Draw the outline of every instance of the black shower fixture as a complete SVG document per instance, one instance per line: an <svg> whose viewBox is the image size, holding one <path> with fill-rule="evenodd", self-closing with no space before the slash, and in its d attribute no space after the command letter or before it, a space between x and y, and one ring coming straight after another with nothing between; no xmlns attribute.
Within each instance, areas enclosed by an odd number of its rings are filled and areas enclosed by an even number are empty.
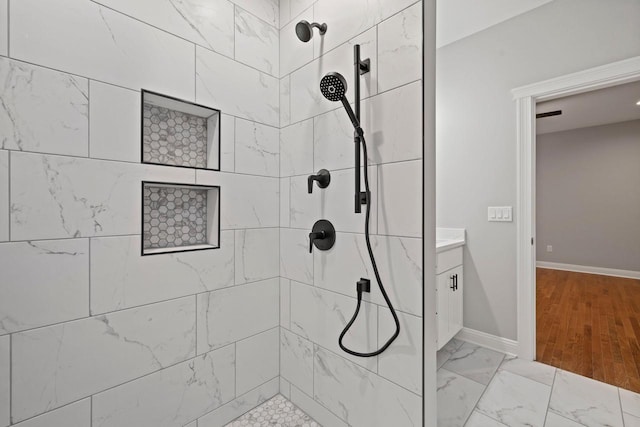
<svg viewBox="0 0 640 427"><path fill-rule="evenodd" d="M313 181L317 181L319 188L327 188L331 181L331 176L329 171L325 169L321 169L318 173L314 175L310 175L308 178L308 192L310 195L313 191Z"/></svg>
<svg viewBox="0 0 640 427"><path fill-rule="evenodd" d="M297 37L303 42L309 42L313 35L313 27L318 28L320 35L324 35L327 30L327 23L320 24L316 23L310 23L306 20L302 20L296 25L295 29Z"/></svg>

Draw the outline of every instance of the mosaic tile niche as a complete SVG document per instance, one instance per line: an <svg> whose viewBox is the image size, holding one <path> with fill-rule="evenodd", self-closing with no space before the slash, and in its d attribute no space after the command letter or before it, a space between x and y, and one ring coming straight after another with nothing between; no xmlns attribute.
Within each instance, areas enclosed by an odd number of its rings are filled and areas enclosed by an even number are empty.
<svg viewBox="0 0 640 427"><path fill-rule="evenodd" d="M216 170L220 169L219 160L220 134L219 130L220 120L220 111L167 97L154 93L143 91L142 118L142 162L146 163Z"/></svg>
<svg viewBox="0 0 640 427"><path fill-rule="evenodd" d="M143 230L142 235L143 255L177 251L184 250L218 248L219 223L218 219L219 193L219 187L209 187L178 185L170 185L159 183L143 183Z"/></svg>

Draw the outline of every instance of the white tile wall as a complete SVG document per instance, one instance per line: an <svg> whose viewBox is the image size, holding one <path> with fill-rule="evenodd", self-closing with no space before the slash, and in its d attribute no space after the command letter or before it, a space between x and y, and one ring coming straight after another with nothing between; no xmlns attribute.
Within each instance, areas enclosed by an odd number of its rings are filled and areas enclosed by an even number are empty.
<svg viewBox="0 0 640 427"><path fill-rule="evenodd" d="M197 306L198 310L197 314L198 354L203 353L275 327L279 325L279 282L277 278L198 295Z"/></svg>
<svg viewBox="0 0 640 427"><path fill-rule="evenodd" d="M8 0L0 0L0 22L4 28L8 28ZM8 31L4 31L0 33L0 56L8 56Z"/></svg>
<svg viewBox="0 0 640 427"><path fill-rule="evenodd" d="M42 152L86 157L88 153L88 114L89 110L88 93L89 89L87 79L0 57L0 80L4 82L0 91L0 97L3 101L0 111L0 140L4 149Z"/></svg>
<svg viewBox="0 0 640 427"><path fill-rule="evenodd" d="M235 172L275 177L279 176L279 132L277 128L256 123L241 119L236 119L235 124Z"/></svg>
<svg viewBox="0 0 640 427"><path fill-rule="evenodd" d="M279 343L279 328L277 327L267 331L237 342L236 345L236 395L244 394L264 383L279 376L279 358L280 354Z"/></svg>
<svg viewBox="0 0 640 427"><path fill-rule="evenodd" d="M10 48L12 57L21 60L137 90L142 87L193 101L194 93L194 48L191 43L92 2L81 0L63 0L52 2L45 0L23 0L10 5Z"/></svg>
<svg viewBox="0 0 640 427"><path fill-rule="evenodd" d="M422 321L421 317L403 313L398 313L400 324L400 334L392 346L379 356L378 369L378 374L409 390L419 395L422 393L422 349L421 345L422 337ZM395 331L395 325L391 313L382 306L378 311L378 342L380 346L392 336Z"/></svg>
<svg viewBox="0 0 640 427"><path fill-rule="evenodd" d="M0 336L0 425L4 427L10 425L10 338L7 334L6 336Z"/></svg>
<svg viewBox="0 0 640 427"><path fill-rule="evenodd" d="M215 107L229 114L272 126L279 126L279 82L277 78L244 65L218 54L199 47L196 50L196 94L197 102Z"/></svg>
<svg viewBox="0 0 640 427"><path fill-rule="evenodd" d="M234 10L233 3L226 0L192 0L176 2L169 0L137 0L133 2L125 0L100 0L96 2L104 5L195 43L199 45L227 56L233 57L234 47Z"/></svg>
<svg viewBox="0 0 640 427"><path fill-rule="evenodd" d="M308 284L313 284L313 257L309 250L309 242L308 235L309 231L305 230L291 229L283 229L280 230L280 276Z"/></svg>
<svg viewBox="0 0 640 427"><path fill-rule="evenodd" d="M314 160L316 168L325 168L329 170L345 169L354 167L354 144L353 139L354 129L346 113L341 109L337 109L314 117ZM371 155L369 155L369 161L371 161Z"/></svg>
<svg viewBox="0 0 640 427"><path fill-rule="evenodd" d="M279 97L280 105L279 104L280 111L280 126L282 127L286 126L290 124L290 77L286 76L280 80L280 99Z"/></svg>
<svg viewBox="0 0 640 427"><path fill-rule="evenodd" d="M386 235L421 237L422 233L422 199L420 191L422 187L422 161L417 161L385 164L378 168L379 194L378 233Z"/></svg>
<svg viewBox="0 0 640 427"><path fill-rule="evenodd" d="M108 237L91 239L91 311L93 315L214 290L234 285L234 231L222 231L219 249L176 253L159 256L151 256L141 257L140 236Z"/></svg>
<svg viewBox="0 0 640 427"><path fill-rule="evenodd" d="M47 413L13 425L19 427L56 427L60 426L79 427L91 427L91 400L87 398Z"/></svg>
<svg viewBox="0 0 640 427"><path fill-rule="evenodd" d="M278 0L232 0L236 5L250 12L256 16L277 28L279 28L279 5Z"/></svg>
<svg viewBox="0 0 640 427"><path fill-rule="evenodd" d="M286 328L290 328L290 320L291 298L290 292L291 286L291 281L288 279L280 278L280 326Z"/></svg>
<svg viewBox="0 0 640 427"><path fill-rule="evenodd" d="M190 422L194 417L211 411L234 399L235 346L230 345L139 379L101 393L93 397L92 423L104 427L172 427Z"/></svg>
<svg viewBox="0 0 640 427"><path fill-rule="evenodd" d="M279 33L277 28L254 16L241 8L236 8L235 13L235 59L273 76L279 77Z"/></svg>
<svg viewBox="0 0 640 427"><path fill-rule="evenodd" d="M291 401L297 406L319 423L324 426L343 427L347 427L347 424L323 406L294 386L291 386Z"/></svg>
<svg viewBox="0 0 640 427"><path fill-rule="evenodd" d="M280 339L280 375L288 381L309 395L313 395L313 343L282 327Z"/></svg>
<svg viewBox="0 0 640 427"><path fill-rule="evenodd" d="M253 282L260 280L274 278L279 276L279 229L275 228L268 229L248 229L235 231L235 283L238 284Z"/></svg>
<svg viewBox="0 0 640 427"><path fill-rule="evenodd" d="M280 377L280 383L279 392L286 398L290 400L291 398L291 383L286 380L281 376Z"/></svg>
<svg viewBox="0 0 640 427"><path fill-rule="evenodd" d="M316 0L291 0L290 9L292 18L295 17L311 6L315 1ZM311 22L313 21L308 21Z"/></svg>
<svg viewBox="0 0 640 427"><path fill-rule="evenodd" d="M23 420L141 376L185 360L195 355L195 297L190 297L172 301L15 334L12 339L12 377L21 380L14 382L12 390L12 414L15 420Z"/></svg>
<svg viewBox="0 0 640 427"><path fill-rule="evenodd" d="M313 60L314 58L313 41L305 43L301 42L298 38L295 31L296 24L301 20L305 20L311 23L314 22L313 17L313 8L310 7L305 10L298 10L296 14L292 16L292 20L289 24L284 25L280 32L280 70L282 76L287 75ZM315 28L313 37L319 37L319 32Z"/></svg>
<svg viewBox="0 0 640 427"><path fill-rule="evenodd" d="M9 194L9 152L5 150L0 150L0 242L9 240Z"/></svg>
<svg viewBox="0 0 640 427"><path fill-rule="evenodd" d="M0 244L0 271L2 271L2 286L0 286L0 311L2 318L0 325L0 335L72 320L88 316L89 312L88 302L89 294L89 239L70 239L68 240L24 242Z"/></svg>
<svg viewBox="0 0 640 427"><path fill-rule="evenodd" d="M231 172L235 172L235 118L226 114L222 114L221 117L221 161L220 167L222 171Z"/></svg>
<svg viewBox="0 0 640 427"><path fill-rule="evenodd" d="M290 178L280 178L280 191L279 195L280 199L280 227L290 227L290 188L291 182Z"/></svg>
<svg viewBox="0 0 640 427"><path fill-rule="evenodd" d="M291 16L290 11L290 0L280 0L279 3L279 27L281 28L289 21Z"/></svg>
<svg viewBox="0 0 640 427"><path fill-rule="evenodd" d="M284 177L288 176L314 173L313 164L313 136L314 132L313 124L313 120L306 120L281 129L280 134L280 176Z"/></svg>
<svg viewBox="0 0 640 427"><path fill-rule="evenodd" d="M89 154L91 158L127 161L132 162L140 162L141 144L140 114L141 108L141 96L140 92L98 82L90 81L90 102L89 115L90 143Z"/></svg>

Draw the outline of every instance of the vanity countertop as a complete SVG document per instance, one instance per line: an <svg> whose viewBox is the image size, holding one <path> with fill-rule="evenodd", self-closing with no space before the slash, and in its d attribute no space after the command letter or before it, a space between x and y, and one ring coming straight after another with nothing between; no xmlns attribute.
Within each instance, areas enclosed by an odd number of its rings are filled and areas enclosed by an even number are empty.
<svg viewBox="0 0 640 427"><path fill-rule="evenodd" d="M466 244L466 234L465 229L441 228L436 228L436 253L442 252L462 246Z"/></svg>

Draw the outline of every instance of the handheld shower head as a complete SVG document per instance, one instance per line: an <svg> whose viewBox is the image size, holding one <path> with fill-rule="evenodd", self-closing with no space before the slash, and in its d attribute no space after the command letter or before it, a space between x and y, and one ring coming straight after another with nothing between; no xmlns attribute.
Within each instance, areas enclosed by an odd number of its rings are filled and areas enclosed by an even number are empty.
<svg viewBox="0 0 640 427"><path fill-rule="evenodd" d="M361 134L362 132L359 121L356 117L346 97L347 85L346 79L339 73L335 72L330 72L321 79L320 85L320 89L324 97L330 101L334 102L341 101L356 131Z"/></svg>

